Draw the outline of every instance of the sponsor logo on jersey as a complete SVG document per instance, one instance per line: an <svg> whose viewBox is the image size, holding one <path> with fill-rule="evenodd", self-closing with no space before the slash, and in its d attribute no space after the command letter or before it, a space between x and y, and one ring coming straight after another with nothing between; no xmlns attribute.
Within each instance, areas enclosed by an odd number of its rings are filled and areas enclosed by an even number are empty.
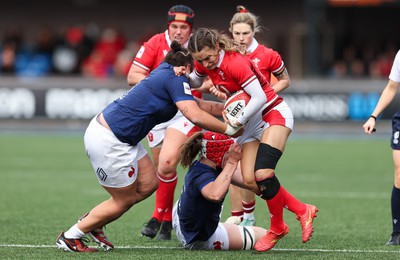
<svg viewBox="0 0 400 260"><path fill-rule="evenodd" d="M143 45L139 50L136 56L137 58L141 58L145 50L145 48Z"/></svg>
<svg viewBox="0 0 400 260"><path fill-rule="evenodd" d="M192 95L191 88L190 90L190 86L187 82L183 82L183 85L185 94Z"/></svg>
<svg viewBox="0 0 400 260"><path fill-rule="evenodd" d="M399 137L400 135L399 131L396 131L394 134L393 138L393 142L394 144L398 144L399 142Z"/></svg>

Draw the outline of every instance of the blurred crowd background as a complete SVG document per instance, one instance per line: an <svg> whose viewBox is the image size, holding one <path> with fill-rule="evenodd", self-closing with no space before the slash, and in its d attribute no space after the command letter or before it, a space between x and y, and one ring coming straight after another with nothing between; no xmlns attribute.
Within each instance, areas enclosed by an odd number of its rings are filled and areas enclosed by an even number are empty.
<svg viewBox="0 0 400 260"><path fill-rule="evenodd" d="M48 26L40 28L33 42L26 41L24 35L24 28L15 25L7 28L3 34L1 52L1 75L28 76L38 76L59 75L84 76L98 78L103 78L125 76L129 69L133 54L137 47L138 42L129 42L124 34L114 27L101 28L95 23L84 26L80 25L75 25L61 29L58 33Z"/></svg>
<svg viewBox="0 0 400 260"><path fill-rule="evenodd" d="M175 4L185 4L193 8L196 14L194 28L203 27L212 27L228 33L229 22L235 11L236 5L241 4L260 17L260 22L263 27L262 33L255 35L259 41L276 50L282 55L292 78L320 77L337 79L346 78L385 78L389 75L394 56L400 46L400 35L397 31L398 17L400 10L400 1L392 0L344 0L252 1L163 1L149 0L144 2L113 0L73 0L55 1L45 0L29 1L16 0L3 3L0 12L0 76L34 77L41 76L82 76L92 78L124 78L140 45L152 35L164 31L167 26L167 10Z"/></svg>

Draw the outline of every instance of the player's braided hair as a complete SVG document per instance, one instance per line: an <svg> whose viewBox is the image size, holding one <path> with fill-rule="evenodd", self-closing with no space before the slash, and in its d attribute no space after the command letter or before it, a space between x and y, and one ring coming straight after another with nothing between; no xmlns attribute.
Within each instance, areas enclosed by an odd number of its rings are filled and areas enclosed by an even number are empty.
<svg viewBox="0 0 400 260"><path fill-rule="evenodd" d="M164 59L164 61L174 66L185 66L189 64L191 65L191 68L193 68L193 64L194 60L193 57L189 51L185 48L181 46L178 42L174 40L170 45L171 49L167 54Z"/></svg>
<svg viewBox="0 0 400 260"><path fill-rule="evenodd" d="M191 53L201 52L205 47L209 47L211 49L215 49L218 43L220 48L229 51L238 51L238 50L230 37L224 34L220 33L214 29L204 28L200 28L189 38L188 48Z"/></svg>

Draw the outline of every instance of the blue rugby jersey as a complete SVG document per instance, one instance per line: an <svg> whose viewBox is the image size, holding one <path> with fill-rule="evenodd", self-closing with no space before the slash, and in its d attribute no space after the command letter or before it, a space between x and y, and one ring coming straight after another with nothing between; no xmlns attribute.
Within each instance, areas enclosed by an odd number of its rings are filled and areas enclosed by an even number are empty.
<svg viewBox="0 0 400 260"><path fill-rule="evenodd" d="M187 77L183 75L177 77L173 70L173 66L165 62L163 62L144 79L134 86L125 94L111 103L102 111L105 119L115 136L122 142L128 143L133 146L138 144L148 133L155 125L165 122L173 118L177 112L176 102L186 100L194 100L190 88Z"/></svg>
<svg viewBox="0 0 400 260"><path fill-rule="evenodd" d="M181 231L187 243L190 243L194 241L207 241L215 231L220 220L220 216L224 199L218 203L213 202L206 199L202 196L201 191L205 186L211 182L215 181L219 174L215 169L196 160L191 166L185 177L184 185L182 191L179 201L177 212L179 217Z"/></svg>

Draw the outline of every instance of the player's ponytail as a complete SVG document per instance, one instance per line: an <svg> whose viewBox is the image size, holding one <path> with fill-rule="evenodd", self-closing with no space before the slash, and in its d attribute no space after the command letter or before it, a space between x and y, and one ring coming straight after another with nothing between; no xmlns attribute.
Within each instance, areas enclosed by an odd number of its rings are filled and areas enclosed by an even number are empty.
<svg viewBox="0 0 400 260"><path fill-rule="evenodd" d="M230 26L229 30L232 34L233 32L233 25L241 23L246 24L250 26L251 30L255 33L261 32L261 26L259 26L259 22L260 18L241 5L240 5L236 7L236 11L237 11L232 18L230 22Z"/></svg>
<svg viewBox="0 0 400 260"><path fill-rule="evenodd" d="M185 48L181 46L178 42L174 40L170 45L171 49L167 54L164 59L164 61L174 66L185 66L189 64L191 65L191 68L193 68L194 59L190 52Z"/></svg>
<svg viewBox="0 0 400 260"><path fill-rule="evenodd" d="M185 168L189 167L200 152L202 148L202 139L203 135L202 132L200 132L193 134L181 147L181 152L180 157L181 165Z"/></svg>

